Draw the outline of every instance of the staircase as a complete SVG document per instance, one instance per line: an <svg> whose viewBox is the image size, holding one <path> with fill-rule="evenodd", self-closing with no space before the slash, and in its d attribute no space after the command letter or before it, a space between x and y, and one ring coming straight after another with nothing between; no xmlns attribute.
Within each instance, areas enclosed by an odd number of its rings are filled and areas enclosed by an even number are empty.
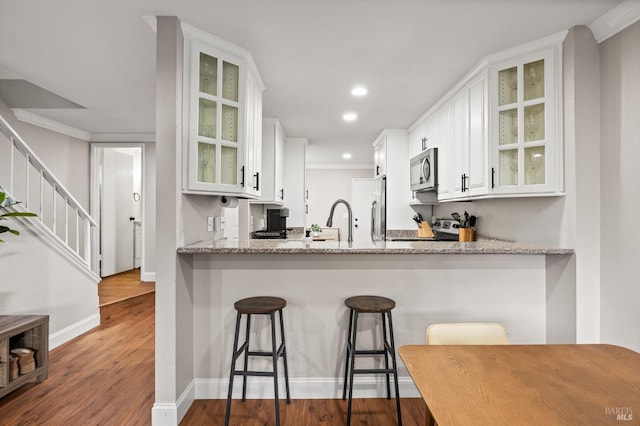
<svg viewBox="0 0 640 426"><path fill-rule="evenodd" d="M17 211L29 211L37 214L37 217L23 218L13 218L20 221L23 226L54 246L79 268L97 283L100 279L97 273L98 263L95 258L96 222L52 173L4 118L0 115L0 130L6 137L9 144L8 172L3 170L2 179L9 180L1 182L7 195L22 202L8 208ZM4 139L0 137L0 143L6 143Z"/></svg>

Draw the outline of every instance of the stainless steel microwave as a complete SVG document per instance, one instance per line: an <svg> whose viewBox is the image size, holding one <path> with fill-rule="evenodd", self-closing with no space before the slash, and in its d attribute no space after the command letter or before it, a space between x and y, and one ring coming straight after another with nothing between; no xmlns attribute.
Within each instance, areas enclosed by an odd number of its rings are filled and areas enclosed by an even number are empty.
<svg viewBox="0 0 640 426"><path fill-rule="evenodd" d="M410 163L410 176L411 190L416 192L437 191L437 148L430 148L411 158Z"/></svg>

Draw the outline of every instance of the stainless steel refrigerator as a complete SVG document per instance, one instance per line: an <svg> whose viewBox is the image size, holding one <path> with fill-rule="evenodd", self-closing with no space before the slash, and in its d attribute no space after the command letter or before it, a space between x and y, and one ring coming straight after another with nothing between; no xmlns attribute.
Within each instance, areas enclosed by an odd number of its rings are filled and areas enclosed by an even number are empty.
<svg viewBox="0 0 640 426"><path fill-rule="evenodd" d="M371 208L371 237L372 241L384 241L386 238L386 177L381 177L374 180L373 191L373 200Z"/></svg>

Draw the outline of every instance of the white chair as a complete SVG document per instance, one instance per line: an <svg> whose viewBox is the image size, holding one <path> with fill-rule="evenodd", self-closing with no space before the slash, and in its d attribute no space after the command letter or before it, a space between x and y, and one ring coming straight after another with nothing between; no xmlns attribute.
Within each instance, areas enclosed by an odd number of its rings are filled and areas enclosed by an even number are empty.
<svg viewBox="0 0 640 426"><path fill-rule="evenodd" d="M442 323L440 324L432 324L427 328L426 337L426 341L428 345L500 345L509 343L506 331L503 325L496 323ZM427 409L427 425L432 426L437 426L435 421Z"/></svg>
<svg viewBox="0 0 640 426"><path fill-rule="evenodd" d="M488 345L507 344L509 343L506 331L503 325L496 323L448 323L446 324L433 324L428 327L426 334L426 338L427 344L434 345Z"/></svg>

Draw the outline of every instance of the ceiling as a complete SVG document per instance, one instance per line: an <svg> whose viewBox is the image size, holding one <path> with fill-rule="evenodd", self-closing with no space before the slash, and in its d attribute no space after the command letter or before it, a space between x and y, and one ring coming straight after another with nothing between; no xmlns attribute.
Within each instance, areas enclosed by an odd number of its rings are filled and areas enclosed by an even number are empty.
<svg viewBox="0 0 640 426"><path fill-rule="evenodd" d="M372 160L372 142L383 128L407 128L486 55L592 21L622 1L616 0L229 0L66 0L58 3L48 0L0 0L0 78L25 80L85 108L32 108L28 111L90 133L96 141L113 134L137 134L141 140L155 134L155 33L142 17L170 15L251 51L266 87L263 97L263 115L279 118L287 136L309 138L308 163L368 165ZM370 93L356 100L349 92L355 84L365 85ZM358 113L357 121L345 123L341 115L349 110ZM347 150L354 156L348 162L340 157Z"/></svg>

